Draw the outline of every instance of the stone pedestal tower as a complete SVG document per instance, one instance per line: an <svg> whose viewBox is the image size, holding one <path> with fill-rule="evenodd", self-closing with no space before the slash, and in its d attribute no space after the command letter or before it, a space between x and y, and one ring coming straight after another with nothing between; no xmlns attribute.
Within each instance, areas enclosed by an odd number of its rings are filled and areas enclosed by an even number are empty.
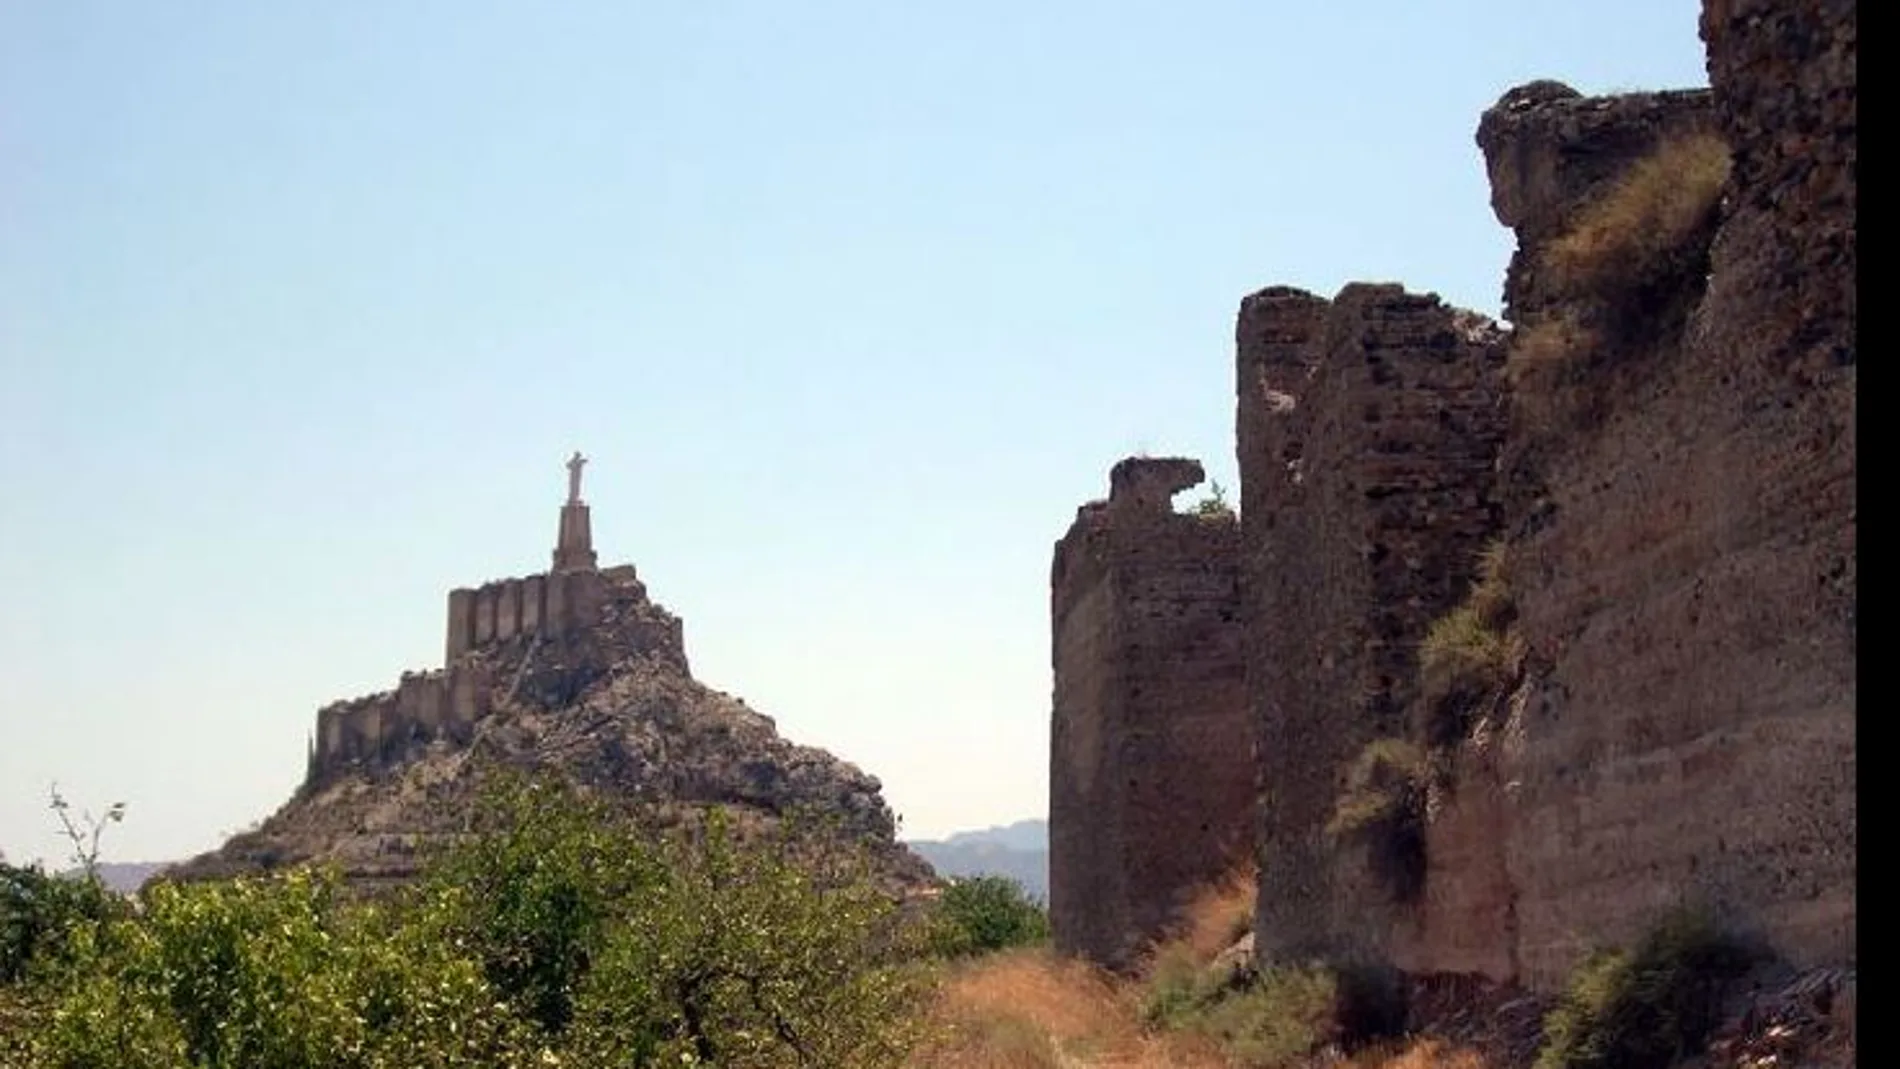
<svg viewBox="0 0 1900 1069"><path fill-rule="evenodd" d="M553 572L597 569L597 559L591 544L591 533L588 507L580 497L581 471L587 459L576 450L567 463L569 478L568 497L561 510L557 543L553 553Z"/></svg>

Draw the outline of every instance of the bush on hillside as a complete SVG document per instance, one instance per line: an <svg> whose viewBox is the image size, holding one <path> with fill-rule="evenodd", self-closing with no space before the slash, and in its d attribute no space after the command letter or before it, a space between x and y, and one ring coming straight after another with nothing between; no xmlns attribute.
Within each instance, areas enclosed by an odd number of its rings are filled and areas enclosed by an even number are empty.
<svg viewBox="0 0 1900 1069"><path fill-rule="evenodd" d="M82 925L101 922L124 913L125 903L95 879L54 876L37 866L17 867L0 862L0 986L24 982L30 970L62 955L71 931Z"/></svg>
<svg viewBox="0 0 1900 1069"><path fill-rule="evenodd" d="M1268 967L1237 981L1213 974L1185 958L1163 952L1150 976L1142 1013L1150 1025L1206 1038L1242 1065L1279 1065L1338 1040L1339 976L1324 968Z"/></svg>
<svg viewBox="0 0 1900 1069"><path fill-rule="evenodd" d="M951 959L1041 943L1049 937L1049 922L1045 908L1014 879L994 874L954 879L942 893L935 906L929 945L935 953Z"/></svg>

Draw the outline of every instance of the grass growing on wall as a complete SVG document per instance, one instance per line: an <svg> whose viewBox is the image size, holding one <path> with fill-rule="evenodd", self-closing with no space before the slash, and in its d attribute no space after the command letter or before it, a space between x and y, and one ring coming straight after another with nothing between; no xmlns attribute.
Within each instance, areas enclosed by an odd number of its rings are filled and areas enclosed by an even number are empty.
<svg viewBox="0 0 1900 1069"><path fill-rule="evenodd" d="M1635 162L1621 178L1580 213L1572 226L1544 250L1543 265L1547 282L1564 293L1583 294L1645 280L1667 270L1684 245L1702 229L1717 206L1731 170L1729 145L1712 133L1697 133L1665 139L1651 154Z"/></svg>
<svg viewBox="0 0 1900 1069"><path fill-rule="evenodd" d="M1634 948L1597 951L1573 971L1562 1000L1545 1022L1546 1040L1535 1069L1664 1069L1698 1048L1718 1020L1722 985L1748 968L1751 957L1703 912L1684 908L1664 917Z"/></svg>
<svg viewBox="0 0 1900 1069"><path fill-rule="evenodd" d="M1430 626L1419 648L1419 665L1422 694L1429 713L1425 742L1429 748L1454 744L1464 729L1467 710L1508 681L1525 649L1513 629L1516 611L1510 580L1509 546L1500 539L1487 547L1479 557L1476 579L1465 601Z"/></svg>
<svg viewBox="0 0 1900 1069"><path fill-rule="evenodd" d="M1667 348L1667 340L1681 327L1706 277L1708 248L1731 169L1729 146L1713 133L1693 133L1667 138L1579 211L1568 229L1541 250L1534 267L1534 286L1545 294L1549 304L1529 314L1514 333L1505 369L1529 428L1552 432L1592 425L1601 419L1617 388L1605 372L1631 359Z"/></svg>

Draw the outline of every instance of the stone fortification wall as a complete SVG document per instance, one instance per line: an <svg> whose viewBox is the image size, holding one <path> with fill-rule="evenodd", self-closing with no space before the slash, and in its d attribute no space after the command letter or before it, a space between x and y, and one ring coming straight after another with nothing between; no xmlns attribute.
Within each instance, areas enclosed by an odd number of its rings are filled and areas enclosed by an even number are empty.
<svg viewBox="0 0 1900 1069"><path fill-rule="evenodd" d="M1074 525L1056 546L1052 568L1053 695L1049 866L1051 919L1058 948L1112 967L1130 966L1144 943L1165 931L1192 891L1224 874L1245 852L1255 777L1244 700L1237 580L1238 527L1232 515L1177 515L1169 499L1203 480L1201 464L1190 460L1130 458L1112 469L1110 498L1081 507Z"/></svg>
<svg viewBox="0 0 1900 1069"><path fill-rule="evenodd" d="M1246 298L1237 325L1237 450L1243 479L1238 553L1246 693L1259 759L1257 950L1267 958L1386 962L1416 972L1481 973L1553 990L1592 945L1629 943L1669 907L1697 902L1799 966L1853 963L1856 933L1856 31L1854 6L1837 0L1707 0L1702 18L1712 88L1589 99L1554 81L1516 87L1483 116L1478 132L1499 219L1518 236L1504 294L1512 332L1394 286L1349 285L1332 301L1282 286ZM1159 589L1228 549L1119 537L1112 501L1086 506L1057 550L1054 583L1056 690L1051 789L1052 908L1063 948L1114 961L1151 925L1157 888L1135 874L1181 856L1147 805L1200 778L1165 738L1143 739L1143 702L1176 694L1165 640L1135 649L1125 611L1144 558ZM1372 741L1398 737L1421 749L1404 870L1332 824L1355 763ZM1489 597L1506 607L1479 627L1496 641L1479 692L1420 694L1420 644L1469 595L1483 553L1497 549Z"/></svg>
<svg viewBox="0 0 1900 1069"><path fill-rule="evenodd" d="M404 673L396 689L333 703L320 707L308 778L321 781L352 766L376 766L398 762L415 748L440 740L466 744L477 721L492 709L494 698L488 665L465 662L444 670Z"/></svg>
<svg viewBox="0 0 1900 1069"><path fill-rule="evenodd" d="M632 565L594 571L570 571L499 581L451 592L449 600L451 659L445 669L405 674L396 689L327 705L320 710L309 762L308 782L321 783L350 770L370 770L398 765L417 748L439 741L460 745L470 740L475 723L503 703L517 700L559 705L571 691L606 671L614 661L632 656L654 659L687 670L680 619L652 604Z"/></svg>
<svg viewBox="0 0 1900 1069"><path fill-rule="evenodd" d="M1712 88L1672 120L1720 129L1734 160L1705 267L1682 283L1674 305L1691 309L1616 370L1622 385L1602 421L1546 443L1531 462L1543 497L1515 540L1520 631L1537 656L1495 761L1497 781L1511 785L1501 841L1514 897L1518 968L1535 985L1553 986L1591 940L1625 941L1676 901L1699 901L1800 964L1852 962L1855 944L1855 150L1854 11L1851 3L1710 1L1703 12ZM1520 239L1506 291L1514 309L1557 310L1574 295L1554 290L1537 270L1545 244L1597 184L1576 171L1602 163L1587 147L1610 131L1633 144L1660 141L1671 122L1650 103L1516 92L1486 116L1479 135L1498 188L1499 217ZM1541 175L1508 163L1529 156L1557 161Z"/></svg>
<svg viewBox="0 0 1900 1069"><path fill-rule="evenodd" d="M631 564L601 571L578 570L491 581L475 588L457 588L447 595L446 664L450 664L467 652L526 635L542 634L553 635L582 630L597 624L606 589L637 580Z"/></svg>
<svg viewBox="0 0 1900 1069"><path fill-rule="evenodd" d="M1395 910L1368 860L1340 847L1326 830L1342 792L1344 769L1369 740L1410 734L1407 715L1416 692L1417 648L1431 622L1461 602L1501 518L1495 465L1505 430L1501 334L1487 319L1392 285L1352 284L1331 301L1287 287L1268 288L1244 300L1237 325L1237 447L1242 479L1241 575L1246 617L1247 688L1260 760L1258 951L1269 958L1359 958L1383 956Z"/></svg>

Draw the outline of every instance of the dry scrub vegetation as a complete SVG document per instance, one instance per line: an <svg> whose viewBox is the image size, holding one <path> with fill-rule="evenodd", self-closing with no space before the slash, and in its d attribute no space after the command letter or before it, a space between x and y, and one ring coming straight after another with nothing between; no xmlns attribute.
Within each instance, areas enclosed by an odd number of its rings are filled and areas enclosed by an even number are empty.
<svg viewBox="0 0 1900 1069"><path fill-rule="evenodd" d="M1478 560L1477 576L1465 601L1429 627L1419 649L1420 682L1426 703L1435 706L1475 701L1507 680L1524 649L1522 641L1511 628L1515 618L1515 605L1510 586L1508 544L1498 540L1486 548ZM1445 745L1457 731L1457 724L1443 725L1436 714L1427 741L1429 745Z"/></svg>
<svg viewBox="0 0 1900 1069"><path fill-rule="evenodd" d="M1537 286L1549 297L1549 306L1528 317L1515 334L1506 368L1523 413L1535 425L1556 429L1598 416L1605 388L1598 373L1622 354L1647 349L1687 312L1679 296L1698 291L1706 269L1707 248L1731 166L1730 150L1722 139L1707 132L1668 138L1580 212L1568 230L1545 246L1537 262Z"/></svg>
<svg viewBox="0 0 1900 1069"><path fill-rule="evenodd" d="M1544 250L1543 263L1548 283L1564 293L1586 293L1648 277L1661 268L1703 228L1717 204L1731 171L1729 146L1714 134L1700 133L1666 140L1654 153L1638 161L1600 198L1583 210L1572 227Z"/></svg>
<svg viewBox="0 0 1900 1069"><path fill-rule="evenodd" d="M938 1042L913 1063L923 1069L1249 1069L1280 1065L1332 1069L1489 1069L1476 1053L1427 1040L1368 1049L1353 1055L1304 1053L1305 1045L1318 1041L1331 1005L1312 1005L1314 974L1286 969L1264 983L1249 970L1220 961L1223 952L1250 930L1256 883L1251 871L1240 871L1204 891L1188 909L1176 936L1156 947L1133 977L1117 977L1041 949L1011 951L970 962L946 978L936 1009Z"/></svg>

